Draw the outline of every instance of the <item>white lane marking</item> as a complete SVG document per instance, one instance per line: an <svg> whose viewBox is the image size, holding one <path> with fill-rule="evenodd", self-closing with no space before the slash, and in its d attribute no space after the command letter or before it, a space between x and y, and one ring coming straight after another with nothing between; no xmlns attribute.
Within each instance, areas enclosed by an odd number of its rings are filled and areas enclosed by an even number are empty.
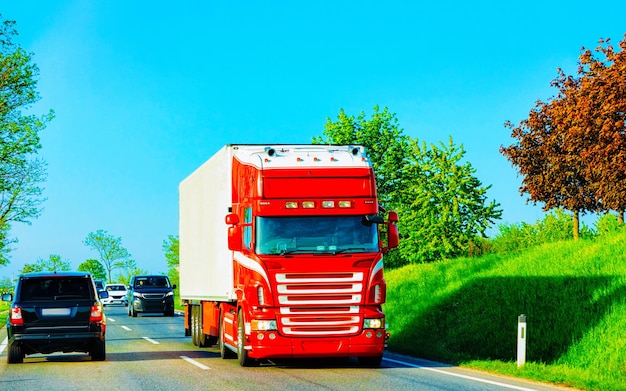
<svg viewBox="0 0 626 391"><path fill-rule="evenodd" d="M180 356L181 358L189 363L198 367L201 369L205 370L209 370L210 368L190 358L186 356Z"/></svg>
<svg viewBox="0 0 626 391"><path fill-rule="evenodd" d="M5 337L5 338L2 343L1 345L0 343L0 353L1 355L3 351L4 351L7 346L8 342L8 337Z"/></svg>
<svg viewBox="0 0 626 391"><path fill-rule="evenodd" d="M159 342L148 337L142 337L143 339L156 345L160 344Z"/></svg>
<svg viewBox="0 0 626 391"><path fill-rule="evenodd" d="M439 369L428 367L388 358L383 358L383 360L407 366L425 370L449 376L457 377L482 383L494 385L510 389L521 391L537 391L532 389L508 384L470 376L446 371Z"/></svg>
<svg viewBox="0 0 626 391"><path fill-rule="evenodd" d="M120 327L127 331L131 331L132 329L126 326L122 326Z"/></svg>
<svg viewBox="0 0 626 391"><path fill-rule="evenodd" d="M116 322L116 320L110 317L106 317L106 319L107 321Z"/></svg>

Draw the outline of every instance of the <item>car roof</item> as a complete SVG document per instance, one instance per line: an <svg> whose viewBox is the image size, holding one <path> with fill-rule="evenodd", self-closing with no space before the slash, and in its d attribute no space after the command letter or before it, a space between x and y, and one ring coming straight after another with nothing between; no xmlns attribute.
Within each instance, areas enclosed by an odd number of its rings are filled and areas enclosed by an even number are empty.
<svg viewBox="0 0 626 391"><path fill-rule="evenodd" d="M85 278L87 277L91 277L91 273L87 272L61 271L58 272L54 271L50 271L46 272L35 272L25 273L20 276L22 278L30 278L53 277L81 277Z"/></svg>

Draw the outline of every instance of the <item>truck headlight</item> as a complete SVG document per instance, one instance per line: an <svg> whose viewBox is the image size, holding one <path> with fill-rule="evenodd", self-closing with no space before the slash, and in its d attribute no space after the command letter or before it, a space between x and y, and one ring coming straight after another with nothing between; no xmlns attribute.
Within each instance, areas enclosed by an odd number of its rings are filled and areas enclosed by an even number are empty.
<svg viewBox="0 0 626 391"><path fill-rule="evenodd" d="M385 319L383 318L375 318L369 319L365 318L363 324L363 328L366 329L380 329L384 328L385 323Z"/></svg>
<svg viewBox="0 0 626 391"><path fill-rule="evenodd" d="M251 320L251 329L254 331L262 331L277 330L277 325L276 320L258 320L254 319L256 320Z"/></svg>

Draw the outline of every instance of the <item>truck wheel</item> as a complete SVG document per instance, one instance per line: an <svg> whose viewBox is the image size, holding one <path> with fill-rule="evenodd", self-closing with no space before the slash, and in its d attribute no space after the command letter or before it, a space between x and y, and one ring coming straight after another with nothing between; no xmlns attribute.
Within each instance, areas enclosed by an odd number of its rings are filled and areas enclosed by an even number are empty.
<svg viewBox="0 0 626 391"><path fill-rule="evenodd" d="M22 348L22 346L15 343L11 343L13 344L9 345L9 349L7 353L7 363L10 364L19 363L23 363L24 356Z"/></svg>
<svg viewBox="0 0 626 391"><path fill-rule="evenodd" d="M238 359L240 366L245 367L255 366L258 365L257 360L248 357L248 352L245 348L245 325L243 319L243 315L242 310L239 310L238 317L238 326L237 345L237 349Z"/></svg>
<svg viewBox="0 0 626 391"><path fill-rule="evenodd" d="M196 318L197 342L197 346L200 347L207 347L206 341L206 337L202 329L202 318L201 316L202 310L201 306L197 306Z"/></svg>
<svg viewBox="0 0 626 391"><path fill-rule="evenodd" d="M225 346L223 334L224 334L224 324L222 316L222 312L220 311L219 319L220 325L218 333L218 343L220 351L220 357L223 359L231 359L235 357L235 353Z"/></svg>
<svg viewBox="0 0 626 391"><path fill-rule="evenodd" d="M190 322L191 330L191 334L192 342L194 346L198 346L198 324L197 320L198 316L197 311L198 313L198 306L194 305L191 308L191 318Z"/></svg>

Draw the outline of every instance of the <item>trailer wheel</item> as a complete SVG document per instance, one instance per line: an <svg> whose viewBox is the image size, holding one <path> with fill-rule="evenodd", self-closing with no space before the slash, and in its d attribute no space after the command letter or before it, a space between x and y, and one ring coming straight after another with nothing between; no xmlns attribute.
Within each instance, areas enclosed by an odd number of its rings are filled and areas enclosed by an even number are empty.
<svg viewBox="0 0 626 391"><path fill-rule="evenodd" d="M198 314L199 308L197 305L193 305L192 307L191 305L191 320L190 324L191 328L191 332L192 342L194 346L199 346L198 335Z"/></svg>
<svg viewBox="0 0 626 391"><path fill-rule="evenodd" d="M245 347L245 325L243 319L243 314L241 308L238 313L238 326L237 347L238 359L240 366L245 367L255 366L258 365L257 360L248 357L248 353Z"/></svg>
<svg viewBox="0 0 626 391"><path fill-rule="evenodd" d="M195 328L197 334L196 337L197 346L200 347L206 347L208 346L206 342L206 335L203 333L202 328L202 316L201 318L202 309L200 305L194 307L197 309L196 311L195 321L196 319Z"/></svg>

